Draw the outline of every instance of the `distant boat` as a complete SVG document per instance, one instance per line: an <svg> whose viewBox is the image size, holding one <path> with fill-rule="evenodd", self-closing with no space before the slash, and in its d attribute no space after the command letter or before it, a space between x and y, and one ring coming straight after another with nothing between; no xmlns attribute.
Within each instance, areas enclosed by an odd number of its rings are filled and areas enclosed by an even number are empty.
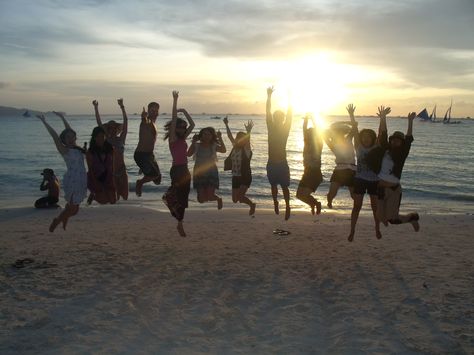
<svg viewBox="0 0 474 355"><path fill-rule="evenodd" d="M452 102L452 100L451 99L451 103L444 116L443 121L444 124L458 124L462 122L458 121L451 121Z"/></svg>
<svg viewBox="0 0 474 355"><path fill-rule="evenodd" d="M21 115L24 117L31 117L31 115L29 111L27 110Z"/></svg>
<svg viewBox="0 0 474 355"><path fill-rule="evenodd" d="M435 122L436 120L436 103L432 111L432 112L429 117L432 122Z"/></svg>
<svg viewBox="0 0 474 355"><path fill-rule="evenodd" d="M219 116L211 116L210 119L219 119L220 121L221 117Z"/></svg>

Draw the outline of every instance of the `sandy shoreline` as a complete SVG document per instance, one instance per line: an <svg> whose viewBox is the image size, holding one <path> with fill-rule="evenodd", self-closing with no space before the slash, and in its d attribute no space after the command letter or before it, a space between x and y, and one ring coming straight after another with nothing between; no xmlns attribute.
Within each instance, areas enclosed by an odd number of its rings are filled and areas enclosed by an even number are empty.
<svg viewBox="0 0 474 355"><path fill-rule="evenodd" d="M1 284L0 353L87 353L91 352L136 353L369 353L474 353L474 325L473 216L421 216L421 231L415 235L410 225L382 228L383 240L376 240L370 216L361 216L354 242L347 243L350 216L326 213L314 219L308 212L296 212L288 222L268 211L258 210L255 218L250 218L245 209L193 210L186 213L185 227L190 237L183 239L177 235L174 220L167 214L140 207L121 205L83 208L78 216L72 219L66 232L59 228L53 235L46 230L51 219L58 211L36 211L31 208L0 210L0 254L2 262ZM33 259L21 269L11 266L17 259ZM271 233L276 227L290 231L289 236L276 236Z"/></svg>

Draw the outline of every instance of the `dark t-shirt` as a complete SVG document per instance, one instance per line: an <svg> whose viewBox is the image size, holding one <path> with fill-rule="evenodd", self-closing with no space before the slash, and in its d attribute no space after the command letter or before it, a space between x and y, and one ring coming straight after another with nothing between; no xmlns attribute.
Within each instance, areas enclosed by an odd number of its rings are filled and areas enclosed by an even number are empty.
<svg viewBox="0 0 474 355"><path fill-rule="evenodd" d="M286 161L286 146L289 134L290 125L285 124L277 126L273 123L267 123L268 131L268 162L279 162Z"/></svg>

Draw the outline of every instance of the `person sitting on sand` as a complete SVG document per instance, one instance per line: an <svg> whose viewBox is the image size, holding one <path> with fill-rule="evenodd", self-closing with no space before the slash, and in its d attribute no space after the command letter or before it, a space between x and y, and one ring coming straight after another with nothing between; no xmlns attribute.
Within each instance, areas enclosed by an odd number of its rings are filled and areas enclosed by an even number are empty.
<svg viewBox="0 0 474 355"><path fill-rule="evenodd" d="M288 106L286 117L283 111L277 110L272 115L271 108L271 99L274 88L270 86L267 90L266 113L266 122L268 133L268 160L266 168L268 180L270 182L275 214L279 214L278 189L278 185L280 185L284 196L286 208L285 215L285 220L290 219L290 195L289 191L290 179L290 173L287 159L286 146L292 122L292 111L291 106Z"/></svg>
<svg viewBox="0 0 474 355"><path fill-rule="evenodd" d="M37 208L55 208L59 207L58 205L60 189L60 184L59 180L52 169L47 168L40 174L44 177L40 186L40 190L43 191L48 190L48 195L37 200L36 199L35 206Z"/></svg>
<svg viewBox="0 0 474 355"><path fill-rule="evenodd" d="M116 200L122 198L127 201L128 197L129 188L128 183L128 177L124 159L125 144L128 128L128 120L122 98L116 100L122 112L123 120L123 124L120 124L113 120L111 120L104 124L102 123L98 108L98 103L97 99L92 102L94 107L96 119L98 126L103 128L105 132L107 141L113 146L113 165L114 171L113 176L116 192Z"/></svg>
<svg viewBox="0 0 474 355"><path fill-rule="evenodd" d="M88 188L91 192L87 201L89 205L94 200L101 204L109 203L114 204L116 201L116 192L114 183L113 158L113 146L106 140L105 132L103 128L99 126L93 129L91 138L86 156L88 168Z"/></svg>
<svg viewBox="0 0 474 355"><path fill-rule="evenodd" d="M297 189L296 197L310 206L312 215L315 215L315 208L318 215L321 213L321 203L315 198L311 194L317 190L323 179L321 171L321 156L323 145L323 140L316 127L314 118L311 115L312 127L308 129L308 121L309 117L308 115L304 117L303 126L304 147L303 152L304 172Z"/></svg>
<svg viewBox="0 0 474 355"><path fill-rule="evenodd" d="M406 135L399 131L395 131L387 140L387 132L386 115L390 112L390 108L382 106L379 109L380 124L379 131L379 143L380 147L371 151L368 156L368 162L373 170L378 173L378 195L376 215L379 220L386 226L389 224L396 224L411 223L415 231L419 231L419 216L417 212L404 215L400 215L399 210L402 194L402 189L400 183L401 176L405 161L408 156L413 140L413 121L416 117L416 113L412 112L408 114L408 126Z"/></svg>
<svg viewBox="0 0 474 355"><path fill-rule="evenodd" d="M85 151L80 147L76 145L76 133L69 124L62 113L53 112L60 117L65 127L59 136L54 129L47 123L43 114L37 116L44 125L49 133L52 137L58 151L64 159L66 164L67 170L63 178L63 186L67 203L64 210L60 213L58 217L54 218L49 228L50 233L54 231L61 222L65 231L69 218L78 213L80 204L87 195L87 175L85 167L84 158Z"/></svg>
<svg viewBox="0 0 474 355"><path fill-rule="evenodd" d="M336 195L340 187L347 186L352 198L353 190L353 180L356 168L355 161L355 154L352 141L353 135L353 128L345 123L343 122L335 122L326 132L324 138L327 145L334 154L336 165L330 179L330 187L327 196L327 204L328 208L332 208L332 202Z"/></svg>
<svg viewBox="0 0 474 355"><path fill-rule="evenodd" d="M207 127L200 130L200 132L193 137L192 143L187 152L188 157L194 155L195 163L193 171L193 186L197 191L197 199L200 204L209 201L217 201L217 206L219 210L223 207L222 198L215 193L216 189L219 189L219 175L216 163L217 157L216 152L223 153L227 151L220 131L216 132L213 127Z"/></svg>
<svg viewBox="0 0 474 355"><path fill-rule="evenodd" d="M369 168L367 160L368 155L376 146L377 137L375 131L368 129L363 129L359 132L357 128L358 124L355 120L354 113L356 108L353 104L349 104L346 108L349 114L353 126L354 142L357 158L357 168L354 179L353 206L351 217L351 228L348 241L352 242L354 237L358 217L363 204L364 194L368 193L370 197L371 206L373 213L375 225L375 232L378 240L382 237L380 230L380 223L376 215L377 203L377 188L378 178L376 172ZM380 116L387 113L378 111Z"/></svg>
<svg viewBox="0 0 474 355"><path fill-rule="evenodd" d="M172 166L170 170L171 183L170 187L163 197L163 200L170 210L172 216L178 220L177 230L182 237L186 236L182 222L185 214L185 210L188 206L188 200L190 189L191 176L187 164L187 155L188 147L185 139L190 135L195 126L194 122L188 112L184 109L177 109L178 91L173 91L173 98L172 119L165 126L166 133L164 139L168 139L169 147L172 157ZM189 127L184 119L178 118L178 113L183 113L189 123Z"/></svg>
<svg viewBox="0 0 474 355"><path fill-rule="evenodd" d="M155 124L157 118L159 114L160 105L155 102L148 103L148 113L143 106L143 108L139 130L139 139L137 147L134 154L134 160L144 175L144 177L136 181L136 190L135 188L136 195L140 197L142 193L142 186L146 183L152 181L158 186L161 182L161 173L153 152L155 146L157 131Z"/></svg>
<svg viewBox="0 0 474 355"><path fill-rule="evenodd" d="M250 163L252 155L250 140L251 131L254 125L252 121L249 121L244 125L246 132L239 131L234 138L228 124L228 120L227 116L223 120L226 127L227 135L233 146L233 148L229 156L226 161L230 163L228 167L232 172L232 201L235 203L245 203L250 207L249 214L252 217L255 213L256 205L245 195L252 182L252 176Z"/></svg>

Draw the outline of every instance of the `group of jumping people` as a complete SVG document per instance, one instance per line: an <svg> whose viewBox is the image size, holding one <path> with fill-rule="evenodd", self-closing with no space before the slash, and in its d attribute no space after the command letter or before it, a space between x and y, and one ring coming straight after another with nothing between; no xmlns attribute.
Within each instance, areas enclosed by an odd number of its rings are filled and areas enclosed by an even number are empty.
<svg viewBox="0 0 474 355"><path fill-rule="evenodd" d="M328 208L332 208L332 203L340 187L347 186L354 202L351 218L351 228L348 240L353 241L357 221L365 193L369 194L375 222L376 238L382 238L379 225L411 223L415 231L419 231L418 214L399 215L401 196L400 176L413 140L412 130L415 113L408 114L408 129L406 135L397 131L388 138L386 118L391 109L380 106L377 114L380 119L378 135L371 129L358 130L358 125L354 117L355 108L352 104L347 107L351 123L336 123L323 132L309 115L304 117L303 126L304 147L303 152L304 172L297 190L296 197L310 206L312 215L321 213L321 203L312 195L323 180L321 169L321 154L324 141L336 157L336 165L331 177L327 201ZM102 123L97 100L92 101L98 126L93 129L89 146L80 147L76 143L76 134L62 113L54 112L64 123L65 128L59 135L46 121L44 115L37 115L52 137L58 151L65 159L67 170L62 181L66 202L66 206L50 225L49 229L52 233L60 223L65 230L69 218L77 214L81 202L87 198L87 203L113 204L121 198L128 200L128 177L124 159L124 153L128 122L123 100L119 98L118 103L123 115L123 124L112 121ZM172 160L170 172L171 185L163 196L163 201L177 221L177 230L182 237L186 236L183 225L184 214L187 207L192 179L199 203L214 201L221 210L224 202L216 192L219 187L219 174L216 162L218 153L227 153L221 132L211 127L202 128L198 134L194 134L190 147L186 140L192 134L195 124L187 110L178 107L179 91L173 91L172 117L164 126L165 134ZM285 203L285 220L290 219L290 172L287 160L286 146L292 122L292 111L290 106L286 112L278 110L272 113L271 107L273 87L269 87L267 91L266 112L266 124L268 132L268 160L266 168L271 190L275 213L279 215L278 186L282 191ZM252 181L251 161L252 153L250 141L253 124L250 120L244 126L245 130L233 135L229 126L229 121L226 116L223 120L232 149L224 161L224 169L232 172L232 202L248 204L251 217L255 214L256 204L248 198L247 191ZM154 152L157 135L156 121L159 114L160 104L151 101L141 114L138 144L134 153L134 159L144 177L136 181L135 192L140 198L143 185L150 182L160 185L162 176ZM188 168L188 157L194 157L194 167L192 175ZM181 112L185 119L177 117ZM86 172L85 157L88 168Z"/></svg>

